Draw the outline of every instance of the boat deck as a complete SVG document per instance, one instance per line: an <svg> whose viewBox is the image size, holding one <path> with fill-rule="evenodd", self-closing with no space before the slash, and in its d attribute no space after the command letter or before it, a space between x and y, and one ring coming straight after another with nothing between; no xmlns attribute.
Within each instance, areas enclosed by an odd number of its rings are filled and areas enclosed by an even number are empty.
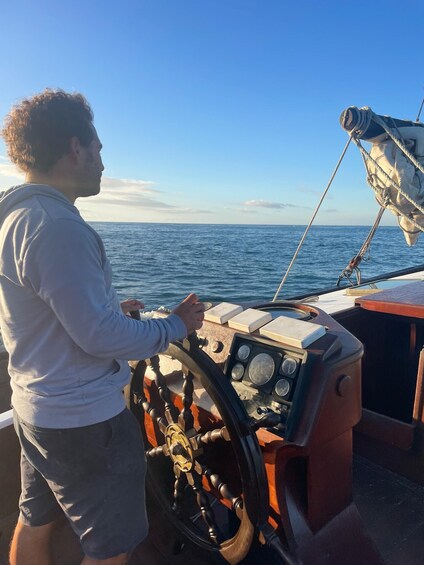
<svg viewBox="0 0 424 565"><path fill-rule="evenodd" d="M307 299L303 302L312 306L316 306L320 309L331 315L340 313L344 311L355 307L355 302L358 297L377 292L405 284L424 280L424 271L420 271L415 273L395 277L389 281L384 281L368 284L353 288L349 287L323 294L319 296L318 301L316 301L316 297L309 303Z"/></svg>
<svg viewBox="0 0 424 565"><path fill-rule="evenodd" d="M374 541L387 565L418 565L424 563L424 487L408 480L363 458L355 457L354 472L354 498L359 511L369 533Z"/></svg>
<svg viewBox="0 0 424 565"><path fill-rule="evenodd" d="M424 558L424 488L361 457L354 457L354 499L370 534L387 565L422 565ZM131 565L163 565L167 563L176 565L204 563L223 563L219 558L213 559L209 553L205 554L189 544L177 555L172 555L172 531L165 542L163 534L159 540L155 533L155 523L162 518L157 512L151 512L152 530L148 540L140 546L131 561ZM243 565L255 565L263 559L270 565L279 563L268 549L259 547L253 550L250 556L243 561ZM161 529L164 522L159 522ZM367 565L359 563L355 565Z"/></svg>
<svg viewBox="0 0 424 565"><path fill-rule="evenodd" d="M354 499L369 532L387 565L422 565L424 552L424 487L416 484L360 457L354 456ZM160 510L150 505L150 533L147 539L137 548L130 561L130 565L175 565L222 564L223 560L219 556L203 551L187 542L180 549L179 537L170 524L164 521L164 517ZM65 522L58 533L55 546L56 562L61 565L79 565L82 555L76 538ZM254 547L249 557L242 561L243 565L256 565L263 559L269 565L280 563L267 548ZM0 555L0 565L7 565L5 552ZM357 565L368 565L356 562L354 559L348 562Z"/></svg>

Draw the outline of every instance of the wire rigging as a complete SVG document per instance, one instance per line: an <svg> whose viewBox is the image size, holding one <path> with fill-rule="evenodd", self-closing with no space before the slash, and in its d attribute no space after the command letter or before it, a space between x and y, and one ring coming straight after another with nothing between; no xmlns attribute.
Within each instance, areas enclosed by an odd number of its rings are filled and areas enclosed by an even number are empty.
<svg viewBox="0 0 424 565"><path fill-rule="evenodd" d="M424 97L421 103L420 107L416 120L416 122L419 122L420 121L420 117L424 104Z"/></svg>
<svg viewBox="0 0 424 565"><path fill-rule="evenodd" d="M369 251L370 249L371 242L380 223L383 214L385 210L385 208L381 206L377 214L377 216L371 229L366 238L359 251L350 261L346 268L340 274L337 281L336 286L339 286L341 281L345 278L351 283L350 279L354 271L356 275L356 285L361 285L361 273L359 265ZM350 284L354 287L353 283Z"/></svg>
<svg viewBox="0 0 424 565"><path fill-rule="evenodd" d="M424 215L424 206L416 201L396 182L385 171L362 145L359 139L370 125L371 120L380 126L388 136L414 166L416 170L424 174L424 167L406 147L398 129L394 128L399 136L398 138L381 117L373 113L370 108L366 108L367 111L360 114L358 122L353 130L349 132L349 139L344 148L335 168L304 232L292 259L272 300L276 301L298 255L315 218L325 198L344 157L352 139L360 151L367 171L367 182L375 193L380 206L376 219L359 252L354 256L340 275L336 283L338 287L343 277L349 280L355 271L358 286L360 284L361 276L359 265L370 248L371 243L385 209L389 207L397 215L398 219L402 217L407 219L418 231L424 231L424 225L419 224L410 214L405 214L393 201L389 193L389 188L392 187L419 211ZM416 120L418 122L422 110L424 106L424 97ZM373 164L376 172L371 173L369 163ZM405 227L400 226L405 233Z"/></svg>
<svg viewBox="0 0 424 565"><path fill-rule="evenodd" d="M276 301L281 290L294 263L298 255L309 230L319 210L321 205L325 198L342 161L351 142L351 138L349 138L344 148L335 168L325 189L312 216L306 229L300 241L295 253L285 274L272 300L272 303Z"/></svg>

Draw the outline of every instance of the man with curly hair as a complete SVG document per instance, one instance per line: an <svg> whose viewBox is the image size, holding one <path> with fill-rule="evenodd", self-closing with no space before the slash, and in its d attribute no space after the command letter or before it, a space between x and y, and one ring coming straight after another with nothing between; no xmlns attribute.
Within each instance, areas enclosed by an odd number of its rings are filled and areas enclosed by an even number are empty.
<svg viewBox="0 0 424 565"><path fill-rule="evenodd" d="M204 307L192 293L166 318L139 322L124 314L143 305L136 300L120 305L111 282L111 269L100 237L81 217L74 203L77 198L99 194L102 173L101 144L94 126L91 108L82 95L49 89L14 106L6 118L2 133L10 158L26 175L25 184L13 187L0 196L0 325L5 346L8 352L15 426L21 445L22 490L19 503L20 515L11 545L10 560L12 565L50 565L50 540L57 519L64 513L79 538L85 556L82 564L124 564L131 552L146 537L148 528L144 495L145 458L138 423L125 406L122 390L131 377L127 360L147 358L165 349L170 341L182 338L202 325Z"/></svg>

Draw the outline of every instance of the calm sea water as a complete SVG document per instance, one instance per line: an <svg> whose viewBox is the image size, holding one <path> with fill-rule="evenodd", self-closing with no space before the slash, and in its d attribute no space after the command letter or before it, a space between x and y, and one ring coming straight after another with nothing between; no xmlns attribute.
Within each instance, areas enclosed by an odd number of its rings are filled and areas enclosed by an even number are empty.
<svg viewBox="0 0 424 565"><path fill-rule="evenodd" d="M255 226L123 223L96 223L91 224L103 239L114 273L114 283L121 299L130 297L142 299L148 309L163 305L172 306L194 290L204 300L214 301L231 300L271 300L290 262L304 231L304 226ZM309 233L279 297L283 299L296 295L335 285L340 273L360 248L370 227L315 226ZM366 278L383 273L424 263L424 234L414 247L408 248L398 227L380 227L374 238L369 259L361 264L362 277Z"/></svg>

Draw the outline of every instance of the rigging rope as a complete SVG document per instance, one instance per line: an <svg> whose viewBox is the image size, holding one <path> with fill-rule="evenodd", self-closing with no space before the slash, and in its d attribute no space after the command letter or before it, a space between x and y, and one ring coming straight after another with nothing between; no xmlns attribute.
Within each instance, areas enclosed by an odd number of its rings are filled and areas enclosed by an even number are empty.
<svg viewBox="0 0 424 565"><path fill-rule="evenodd" d="M422 164L417 160L413 154L409 152L400 139L395 136L385 123L380 117L373 113L372 119L379 125L383 128L386 133L393 141L410 161L412 162L414 166L418 169L424 174L424 168ZM415 202L409 200L413 203Z"/></svg>
<svg viewBox="0 0 424 565"><path fill-rule="evenodd" d="M309 230L314 220L325 197L329 189L338 170L343 159L350 144L352 138L349 137L335 168L325 189L318 203L306 229L299 243L295 253L279 286L272 300L272 303L276 301L281 290L294 263L298 255Z"/></svg>
<svg viewBox="0 0 424 565"><path fill-rule="evenodd" d="M365 160L370 160L385 180L399 192L402 196L416 207L420 212L424 214L424 207L413 200L411 196L406 193L383 169L371 156L363 147L359 140L355 138L355 136L351 134L351 138L357 146ZM399 216L402 216L406 218L421 231L424 231L424 226L420 225L412 218L404 214L391 200L387 192L386 187L382 188L379 188L374 185L370 177L368 177L367 180L372 189L377 193L380 193L382 198L384 207L391 206ZM420 164L420 171L422 168Z"/></svg>
<svg viewBox="0 0 424 565"><path fill-rule="evenodd" d="M340 274L337 281L336 286L339 286L342 279L345 278L349 280L355 270L356 278L356 283L358 286L361 282L361 272L359 266L365 255L369 250L372 240L378 227L385 209L382 205L377 214L376 220L375 220L373 225L359 251L350 261L346 268Z"/></svg>
<svg viewBox="0 0 424 565"><path fill-rule="evenodd" d="M349 139L340 157L328 183L301 239L294 255L272 300L275 302L299 253L305 239L335 176L351 141L354 141L361 153L368 173L367 181L375 193L379 196L378 200L381 206L374 224L360 250L340 275L337 283L337 287L343 277L350 279L354 270L357 276L357 284L360 284L360 270L358 266L370 246L371 242L385 209L389 206L399 217L404 217L420 231L424 231L424 227L411 217L402 212L392 201L388 192L388 185L394 188L409 202L414 205L417 210L424 214L424 207L418 203L402 189L400 185L394 181L363 147L358 138L367 130L371 120L380 125L387 135L416 168L424 174L424 167L405 146L400 139L396 137L383 120L370 109L360 116L360 120L353 131L349 131ZM377 174L370 174L367 161L371 161L386 182L386 186L377 186L376 181L381 179ZM424 103L423 99L417 119L418 120ZM402 230L406 231L401 225Z"/></svg>
<svg viewBox="0 0 424 565"><path fill-rule="evenodd" d="M424 97L421 103L420 107L416 120L416 122L419 122L420 121L420 117L421 113L424 103Z"/></svg>

